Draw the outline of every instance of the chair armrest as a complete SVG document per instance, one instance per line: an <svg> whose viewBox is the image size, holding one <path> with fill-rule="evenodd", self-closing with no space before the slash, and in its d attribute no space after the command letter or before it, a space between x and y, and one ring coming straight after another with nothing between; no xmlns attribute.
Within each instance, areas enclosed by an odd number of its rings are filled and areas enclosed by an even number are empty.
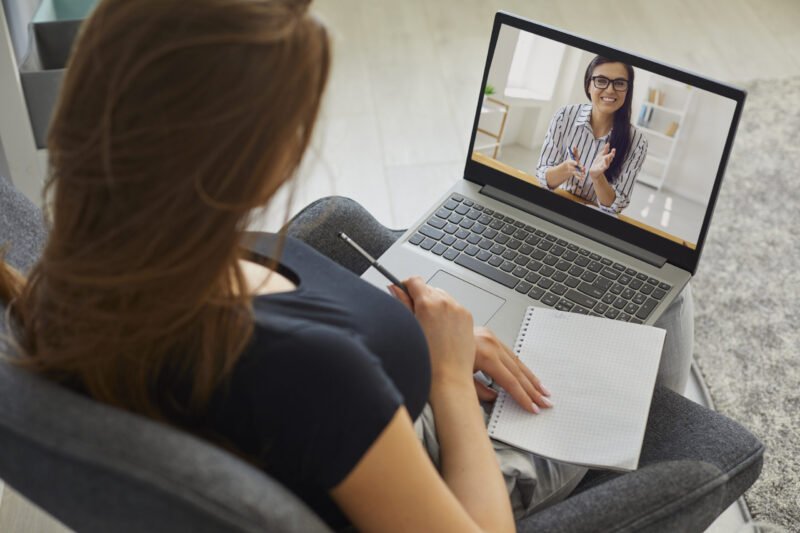
<svg viewBox="0 0 800 533"><path fill-rule="evenodd" d="M638 470L623 474L593 470L569 498L517 523L520 531L567 531L574 532L607 531L702 531L756 480L761 470L764 448L760 441L744 428L727 417L698 405L667 389L658 387L654 394Z"/></svg>

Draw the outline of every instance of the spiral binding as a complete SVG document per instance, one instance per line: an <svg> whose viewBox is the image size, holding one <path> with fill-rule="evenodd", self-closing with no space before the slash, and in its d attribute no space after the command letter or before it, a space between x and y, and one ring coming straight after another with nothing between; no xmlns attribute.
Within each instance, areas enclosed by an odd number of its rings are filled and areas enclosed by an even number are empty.
<svg viewBox="0 0 800 533"><path fill-rule="evenodd" d="M535 307L532 306L527 308L516 340L514 346L514 352L518 357L521 350L530 325ZM505 406L505 401L508 396L506 392L502 391L499 395L495 402L495 405L489 423L489 434L492 436L499 422L499 418Z"/></svg>

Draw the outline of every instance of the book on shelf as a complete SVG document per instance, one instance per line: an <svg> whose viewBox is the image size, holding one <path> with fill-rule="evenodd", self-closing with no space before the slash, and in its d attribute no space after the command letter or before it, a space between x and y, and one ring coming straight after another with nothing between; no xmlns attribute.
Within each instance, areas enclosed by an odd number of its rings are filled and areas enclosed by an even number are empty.
<svg viewBox="0 0 800 533"><path fill-rule="evenodd" d="M672 121L668 126L665 132L665 134L669 137L674 137L674 136L677 131L679 126L678 122Z"/></svg>

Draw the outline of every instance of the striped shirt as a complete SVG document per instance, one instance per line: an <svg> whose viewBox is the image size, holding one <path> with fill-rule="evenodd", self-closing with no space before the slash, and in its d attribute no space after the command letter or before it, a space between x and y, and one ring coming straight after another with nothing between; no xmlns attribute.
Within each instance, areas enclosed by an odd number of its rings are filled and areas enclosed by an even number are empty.
<svg viewBox="0 0 800 533"><path fill-rule="evenodd" d="M537 166L536 175L543 187L550 189L546 182L545 172L550 168L558 165L566 159L568 149L578 148L580 163L588 169L596 156L607 143L610 133L596 139L589 123L592 108L592 104L575 104L561 107L553 118L548 129ZM577 178L571 177L560 185L561 188L599 206L603 212L618 214L629 205L633 186L647 153L648 143L646 137L631 124L631 142L620 172L615 182L611 185L616 193L616 198L610 206L600 204L592 181L589 177L581 184Z"/></svg>

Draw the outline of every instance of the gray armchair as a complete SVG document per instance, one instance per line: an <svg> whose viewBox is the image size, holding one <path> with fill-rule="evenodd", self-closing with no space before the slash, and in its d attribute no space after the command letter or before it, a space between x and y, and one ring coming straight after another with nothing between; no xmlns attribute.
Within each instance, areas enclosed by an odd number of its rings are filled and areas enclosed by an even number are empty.
<svg viewBox="0 0 800 533"><path fill-rule="evenodd" d="M224 451L183 432L97 402L22 371L0 359L0 478L75 531L97 532L160 531L235 532L256 531L318 532L330 531L303 503L264 473ZM761 470L764 447L752 434L731 420L664 389L655 390L639 470L626 474L592 471L569 498L517 523L520 531L701 531L754 482ZM37 209L0 176L0 242L14 243L7 260L24 271L35 261L44 238ZM325 216L362 221L370 216L352 201L336 199L337 209ZM315 216L313 205L296 220L291 233L312 243L319 224L304 224L302 219ZM0 344L0 352L11 353L11 347ZM10 326L0 320L0 330ZM325 221L339 227L332 217Z"/></svg>

